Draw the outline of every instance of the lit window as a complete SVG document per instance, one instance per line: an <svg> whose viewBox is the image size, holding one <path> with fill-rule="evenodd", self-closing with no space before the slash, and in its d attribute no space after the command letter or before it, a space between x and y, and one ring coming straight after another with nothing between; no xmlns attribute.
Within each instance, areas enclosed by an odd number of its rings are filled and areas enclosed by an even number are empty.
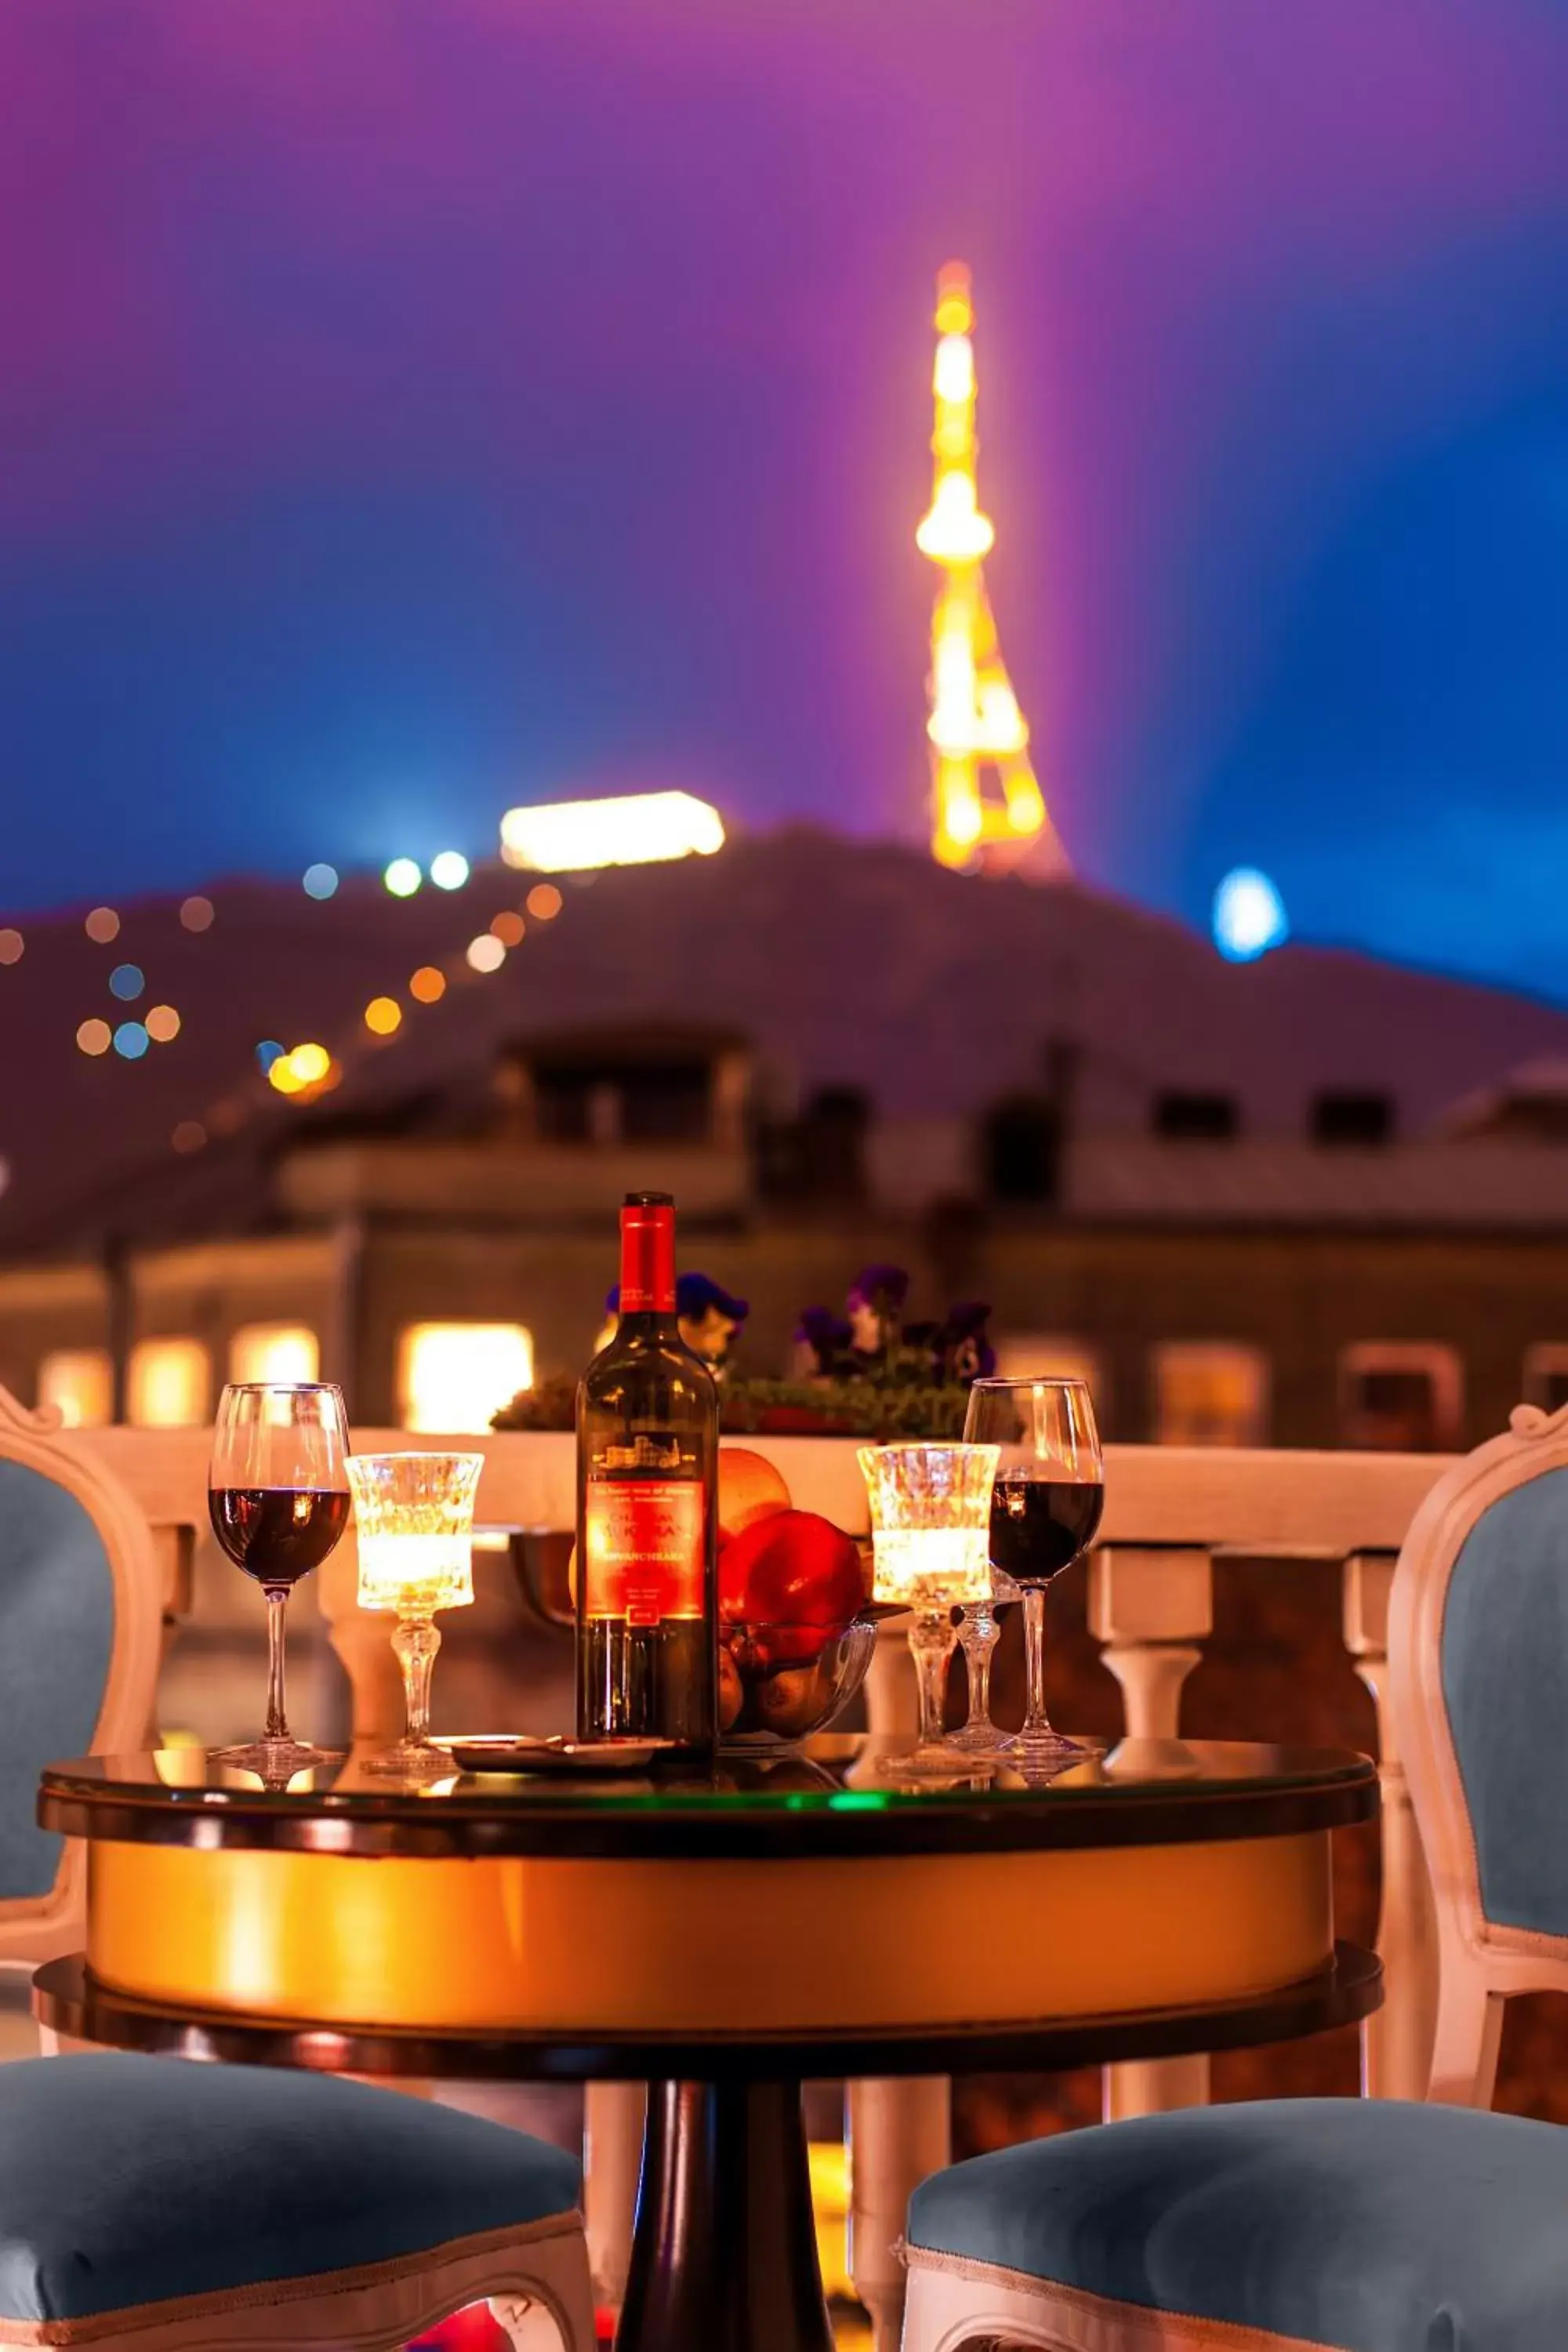
<svg viewBox="0 0 1568 2352"><path fill-rule="evenodd" d="M1365 1450L1419 1452L1451 1450L1461 1444L1463 1378L1458 1351L1438 1343L1357 1343L1342 1351L1339 1372L1340 1435L1343 1444Z"/></svg>
<svg viewBox="0 0 1568 2352"><path fill-rule="evenodd" d="M1231 1343L1163 1343L1153 1352L1154 1434L1157 1443L1192 1446L1252 1446L1267 1443L1269 1380L1267 1358L1257 1349Z"/></svg>
<svg viewBox="0 0 1568 2352"><path fill-rule="evenodd" d="M151 1427L191 1426L204 1423L209 1414L210 1361L207 1349L195 1339L163 1338L140 1341L132 1350L128 1370L128 1418L133 1425Z"/></svg>
<svg viewBox="0 0 1568 2352"><path fill-rule="evenodd" d="M320 1349L317 1333L308 1327L277 1323L259 1323L242 1327L234 1332L229 1351L229 1378L237 1383L314 1382L320 1374Z"/></svg>
<svg viewBox="0 0 1568 2352"><path fill-rule="evenodd" d="M65 1428L100 1426L110 1422L112 1411L112 1366L108 1351L99 1349L56 1350L40 1360L37 1376L37 1402L40 1407L58 1407Z"/></svg>
<svg viewBox="0 0 1568 2352"><path fill-rule="evenodd" d="M488 1431L495 1413L534 1380L531 1333L518 1324L446 1322L418 1324L405 1328L400 1344L399 1391L401 1424L409 1430L458 1433Z"/></svg>
<svg viewBox="0 0 1568 2352"><path fill-rule="evenodd" d="M1104 1415L1104 1375L1098 1353L1079 1339L1063 1336L1004 1333L994 1335L993 1341L998 1376L1016 1379L1050 1375L1080 1379L1088 1384L1100 1414Z"/></svg>
<svg viewBox="0 0 1568 2352"><path fill-rule="evenodd" d="M1526 1400L1553 1413L1568 1403L1568 1344L1542 1343L1531 1346L1525 1355L1523 1391Z"/></svg>

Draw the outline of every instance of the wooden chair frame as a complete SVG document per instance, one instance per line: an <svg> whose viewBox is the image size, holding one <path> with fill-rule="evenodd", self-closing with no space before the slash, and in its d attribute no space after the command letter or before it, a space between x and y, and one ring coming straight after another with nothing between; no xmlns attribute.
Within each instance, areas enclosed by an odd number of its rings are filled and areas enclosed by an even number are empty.
<svg viewBox="0 0 1568 2352"><path fill-rule="evenodd" d="M394 2352L459 2310L485 2299L518 2352L595 2352L595 2318L582 2217L574 2211L511 2231L497 2231L443 2250L310 2279L228 2293L185 2297L77 2322L0 2322L0 2347L81 2347L83 2352Z"/></svg>
<svg viewBox="0 0 1568 2352"><path fill-rule="evenodd" d="M0 1386L0 1459L28 1467L74 1496L86 1511L104 1548L112 1583L113 1634L109 1669L91 1743L93 1753L115 1753L142 1748L153 1716L163 1643L161 1580L151 1527L131 1492L95 1456L61 1440L61 1416L57 1407L31 1412ZM85 1940L87 1856L79 1841L68 1841L53 1885L46 1895L0 1900L0 1967L37 1963L79 1948Z"/></svg>
<svg viewBox="0 0 1568 2352"><path fill-rule="evenodd" d="M1552 1414L1532 1404L1516 1406L1507 1433L1481 1445L1446 1473L1416 1512L1400 1558L1389 1605L1390 1715L1398 1751L1403 1754L1432 1883L1440 1948L1437 2011L1427 2098L1439 2102L1489 2107L1495 2084L1503 2003L1516 1993L1568 1989L1568 1938L1500 1925L1486 1917L1474 1837L1443 1692L1440 1648L1451 1572L1465 1542L1483 1514L1505 1496L1568 1464L1568 1406Z"/></svg>
<svg viewBox="0 0 1568 2352"><path fill-rule="evenodd" d="M1441 1664L1443 1622L1452 1572L1464 1544L1483 1515L1508 1494L1568 1464L1568 1405L1553 1414L1523 1403L1511 1414L1510 1429L1451 1465L1417 1508L1402 1548L1391 1591L1388 1641L1390 1718L1394 1752L1403 1756L1431 1876L1439 1941L1439 1995L1426 2097L1436 2103L1489 2107L1494 2090L1504 2000L1518 1992L1568 1989L1568 1939L1500 1925L1485 1916L1476 1846L1444 1696ZM1293 2352L1289 2339L1137 2306L1119 2305L989 2265L921 2252L911 2261L903 2352L1011 2352L1014 2347L1062 2352Z"/></svg>

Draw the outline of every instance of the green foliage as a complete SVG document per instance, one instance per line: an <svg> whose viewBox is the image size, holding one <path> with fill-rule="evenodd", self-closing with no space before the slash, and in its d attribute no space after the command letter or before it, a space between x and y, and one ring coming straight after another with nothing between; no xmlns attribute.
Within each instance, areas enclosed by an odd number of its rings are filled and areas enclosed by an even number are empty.
<svg viewBox="0 0 1568 2352"><path fill-rule="evenodd" d="M767 1433L774 1417L818 1422L821 1433L879 1439L956 1439L963 1435L969 1391L960 1385L860 1378L808 1381L750 1379L726 1382L721 1392L721 1427L728 1433ZM818 1433L805 1425L774 1433Z"/></svg>
<svg viewBox="0 0 1568 2352"><path fill-rule="evenodd" d="M491 1426L497 1430L571 1431L574 1425L576 1379L573 1375L556 1374L540 1379L531 1389L521 1391L493 1416Z"/></svg>
<svg viewBox="0 0 1568 2352"><path fill-rule="evenodd" d="M963 1435L968 1390L953 1383L939 1386L896 1377L881 1380L865 1379L796 1381L757 1378L727 1380L721 1387L721 1426L727 1434L769 1433L845 1435L871 1439L956 1439ZM574 1427L575 1379L557 1374L516 1395L493 1419L496 1430L568 1431Z"/></svg>

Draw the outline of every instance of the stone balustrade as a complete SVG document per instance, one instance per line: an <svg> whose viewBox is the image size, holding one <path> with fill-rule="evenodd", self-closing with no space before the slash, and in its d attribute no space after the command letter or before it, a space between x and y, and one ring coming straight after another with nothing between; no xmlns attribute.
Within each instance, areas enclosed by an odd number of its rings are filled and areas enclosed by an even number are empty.
<svg viewBox="0 0 1568 2352"><path fill-rule="evenodd" d="M1436 1942L1426 1875L1401 1763L1392 1746L1385 1707L1387 1600L1394 1559L1417 1504L1447 1465L1446 1456L1112 1446L1107 1449L1105 1518L1089 1566L1088 1624L1121 1693L1127 1738L1176 1737L1184 1691L1212 1628L1215 1559L1332 1561L1341 1567L1344 1645L1376 1708L1384 1791L1381 1948L1387 1973L1387 2003L1363 2032L1365 2087L1380 2095L1419 2097L1425 2089L1435 2004ZM893 2251L909 2189L947 2153L947 2084L934 2081L852 2085L854 2273L883 2347L896 2345L903 2282ZM209 1433L112 1428L81 1433L77 1442L100 1456L136 1494L155 1530L170 1622L190 1611L193 1541L205 1526ZM574 1449L569 1434L518 1433L416 1441L484 1451L477 1522L486 1528L534 1533L569 1528L574 1513ZM332 1642L351 1677L356 1734L388 1737L400 1719L400 1693L384 1622L356 1610L352 1542L322 1570L321 1601ZM590 2095L590 2226L600 2287L613 2298L628 2234L637 2098L611 2088ZM866 1496L850 1440L747 1439L778 1465L798 1507L821 1512L858 1534L867 1531ZM1208 2061L1199 2057L1107 2069L1105 2112L1120 2116L1205 2099ZM867 1689L873 1728L912 1723L914 1690L897 1627L881 1641ZM359 1451L408 1445L405 1432L363 1429L353 1433Z"/></svg>

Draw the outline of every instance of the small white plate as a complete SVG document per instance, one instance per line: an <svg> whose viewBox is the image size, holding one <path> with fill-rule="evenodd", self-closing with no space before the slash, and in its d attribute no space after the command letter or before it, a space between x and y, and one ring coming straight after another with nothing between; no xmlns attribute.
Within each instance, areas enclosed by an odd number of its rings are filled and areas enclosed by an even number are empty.
<svg viewBox="0 0 1568 2352"><path fill-rule="evenodd" d="M676 1742L615 1740L581 1743L559 1735L549 1738L500 1735L445 1736L435 1743L447 1751L460 1769L468 1772L533 1773L537 1772L637 1773L644 1771L656 1757L678 1747Z"/></svg>

